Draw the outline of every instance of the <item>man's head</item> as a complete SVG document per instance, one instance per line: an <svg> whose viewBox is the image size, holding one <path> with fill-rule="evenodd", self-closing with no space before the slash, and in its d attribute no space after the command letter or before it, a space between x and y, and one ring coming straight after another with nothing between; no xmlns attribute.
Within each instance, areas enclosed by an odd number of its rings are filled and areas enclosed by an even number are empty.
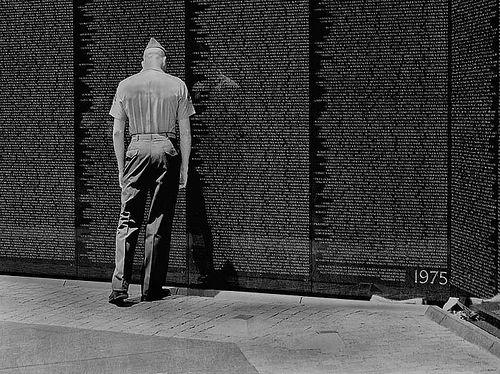
<svg viewBox="0 0 500 374"><path fill-rule="evenodd" d="M166 51L160 43L153 38L151 38L143 54L143 60L142 64L143 68L159 68L164 69L166 64Z"/></svg>

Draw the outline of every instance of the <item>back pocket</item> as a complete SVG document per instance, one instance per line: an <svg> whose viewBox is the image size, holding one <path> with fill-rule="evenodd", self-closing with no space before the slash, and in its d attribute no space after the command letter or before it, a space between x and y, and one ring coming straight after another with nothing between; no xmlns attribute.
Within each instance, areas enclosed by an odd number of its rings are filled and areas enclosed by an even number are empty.
<svg viewBox="0 0 500 374"><path fill-rule="evenodd" d="M178 153L177 151L170 140L171 139L167 139L166 143L163 149L164 149L164 152L171 156L175 156L179 154Z"/></svg>
<svg viewBox="0 0 500 374"><path fill-rule="evenodd" d="M131 149L126 151L125 158L127 160L131 160L133 158L138 154L139 150L137 149Z"/></svg>

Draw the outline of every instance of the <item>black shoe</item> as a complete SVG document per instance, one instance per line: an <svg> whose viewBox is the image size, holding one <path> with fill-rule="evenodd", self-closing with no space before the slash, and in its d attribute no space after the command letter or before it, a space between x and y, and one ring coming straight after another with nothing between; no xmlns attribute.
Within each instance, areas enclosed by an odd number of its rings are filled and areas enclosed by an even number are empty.
<svg viewBox="0 0 500 374"><path fill-rule="evenodd" d="M127 298L129 297L127 292L125 291L119 291L113 290L109 296L109 303L111 303L117 305L122 305Z"/></svg>
<svg viewBox="0 0 500 374"><path fill-rule="evenodd" d="M161 288L161 289L150 292L148 294L144 295L141 296L141 301L151 301L160 300L171 295L170 290Z"/></svg>

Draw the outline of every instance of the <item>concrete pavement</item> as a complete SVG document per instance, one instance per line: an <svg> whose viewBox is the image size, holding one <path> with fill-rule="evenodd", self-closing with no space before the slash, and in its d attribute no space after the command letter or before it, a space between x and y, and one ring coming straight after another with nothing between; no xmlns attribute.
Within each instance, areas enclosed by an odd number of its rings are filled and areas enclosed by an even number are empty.
<svg viewBox="0 0 500 374"><path fill-rule="evenodd" d="M64 327L7 322L0 322L0 336L2 336L2 345L1 349L3 373L154 373L161 372L227 374L237 373L246 374L258 374L248 362L235 344L189 339L169 338Z"/></svg>
<svg viewBox="0 0 500 374"><path fill-rule="evenodd" d="M172 288L172 296L156 302L140 302L139 286L131 285L129 305L120 308L108 303L109 283L0 276L0 373L64 372L91 373L274 373L500 373L500 359L483 349L468 342L425 316L427 306L398 303L372 302L223 291L209 297L186 295L185 289Z"/></svg>

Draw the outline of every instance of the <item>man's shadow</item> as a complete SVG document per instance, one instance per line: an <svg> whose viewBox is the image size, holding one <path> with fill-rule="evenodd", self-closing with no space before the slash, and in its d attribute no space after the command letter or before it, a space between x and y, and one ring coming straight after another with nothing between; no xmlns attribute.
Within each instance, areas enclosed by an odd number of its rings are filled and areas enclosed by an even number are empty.
<svg viewBox="0 0 500 374"><path fill-rule="evenodd" d="M231 261L227 260L222 264L214 262L214 240L210 223L210 219L216 220L220 217L209 217L207 211L207 205L203 189L209 187L200 174L198 168L205 162L214 162L198 155L196 143L201 140L194 136L186 192L186 215L188 238L188 284L193 287L219 289L229 289L238 287L238 280L235 268ZM208 77L187 74L192 87L194 98L198 103L196 107L197 114L194 118L192 125L198 135L207 134L207 124L203 123L202 115L207 109L211 102L220 101L217 95L229 96L239 94L239 83L218 71L217 73ZM228 226L232 222L223 222Z"/></svg>
<svg viewBox="0 0 500 374"><path fill-rule="evenodd" d="M186 202L187 214L186 219L188 235L188 271L189 277L188 282L190 286L198 288L223 289L230 289L237 288L238 284L236 271L231 261L226 260L222 266L216 270L214 264L214 244L212 232L207 214L206 203L203 192L203 182L199 173L195 167L191 167L189 172L187 189L186 194Z"/></svg>
<svg viewBox="0 0 500 374"><path fill-rule="evenodd" d="M139 304L140 300L132 299L128 299L118 304L116 304L116 307L122 308L126 308L131 307L137 304Z"/></svg>

